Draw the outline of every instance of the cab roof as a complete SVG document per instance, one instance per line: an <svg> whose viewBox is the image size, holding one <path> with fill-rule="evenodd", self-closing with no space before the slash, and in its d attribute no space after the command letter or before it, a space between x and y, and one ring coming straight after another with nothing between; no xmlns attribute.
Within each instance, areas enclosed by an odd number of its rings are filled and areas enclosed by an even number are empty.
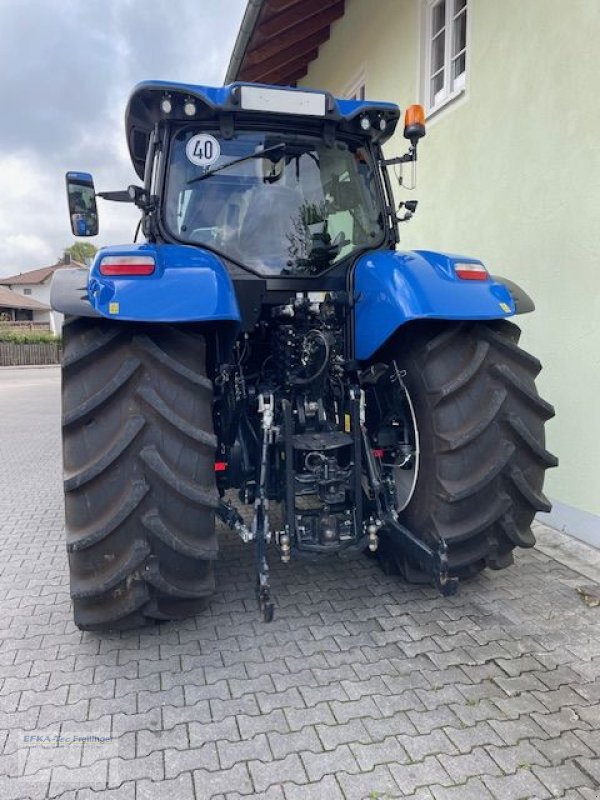
<svg viewBox="0 0 600 800"><path fill-rule="evenodd" d="M125 116L127 143L134 168L139 177L143 178L147 151L150 135L156 123L166 120L219 124L224 134L232 132L237 121L243 119L264 120L266 125L274 120L289 119L293 131L293 120L314 125L330 135L334 131L351 132L381 143L389 139L394 132L400 115L400 108L394 103L336 98L328 92L302 88L296 88L237 82L221 87L215 87L160 81L145 81L135 86L128 103ZM363 128L361 124L364 117L369 121L369 127Z"/></svg>

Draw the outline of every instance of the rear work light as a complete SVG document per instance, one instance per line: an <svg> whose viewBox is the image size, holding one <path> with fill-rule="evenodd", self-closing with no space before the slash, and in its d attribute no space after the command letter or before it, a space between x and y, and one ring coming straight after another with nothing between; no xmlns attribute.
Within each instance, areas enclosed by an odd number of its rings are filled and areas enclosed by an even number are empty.
<svg viewBox="0 0 600 800"><path fill-rule="evenodd" d="M455 263L454 270L457 277L463 280L480 281L488 280L489 274L484 266L478 263Z"/></svg>
<svg viewBox="0 0 600 800"><path fill-rule="evenodd" d="M152 274L155 270L155 259L151 256L125 255L123 256L105 256L101 261L99 270L102 275L111 276L146 276Z"/></svg>

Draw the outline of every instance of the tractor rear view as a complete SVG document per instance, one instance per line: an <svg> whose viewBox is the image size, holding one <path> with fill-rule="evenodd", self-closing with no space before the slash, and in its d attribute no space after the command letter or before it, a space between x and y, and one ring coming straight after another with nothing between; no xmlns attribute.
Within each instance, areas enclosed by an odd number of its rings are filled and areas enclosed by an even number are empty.
<svg viewBox="0 0 600 800"><path fill-rule="evenodd" d="M398 225L413 215L416 203L406 203L401 217L395 210L389 167L414 163L425 128L421 108L409 107L405 119L406 155L386 162L381 147L395 132L401 111L394 104L341 100L323 92L237 83L220 88L149 82L135 88L126 113L126 133L133 165L143 185L96 194L91 175L77 171L66 174L71 222L75 235L96 235L98 228L96 197L137 204L144 243L102 248L89 270L67 269L55 273L52 307L64 313L63 412L66 527L75 621L81 629L122 629L201 612L214 589L214 562L218 555L217 518L256 549L258 603L265 621L272 618L268 557L290 560L374 551L386 570L453 594L461 579L511 564L513 549L535 544L530 526L536 512L550 509L542 490L545 469L558 463L545 447L544 424L554 411L536 392L539 361L519 347L519 328L508 318L533 310L531 299L513 282L491 275L478 259L436 252L399 250Z"/></svg>

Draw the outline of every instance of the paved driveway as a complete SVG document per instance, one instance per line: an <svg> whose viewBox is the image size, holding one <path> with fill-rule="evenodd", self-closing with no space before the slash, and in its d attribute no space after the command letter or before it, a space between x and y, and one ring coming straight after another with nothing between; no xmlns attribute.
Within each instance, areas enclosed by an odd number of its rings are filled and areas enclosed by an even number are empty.
<svg viewBox="0 0 600 800"><path fill-rule="evenodd" d="M584 606L574 587L591 582L572 568L597 575L598 552L564 545L560 536L538 531L547 547L519 554L515 568L485 575L461 587L458 597L444 599L428 588L409 587L383 575L372 562L275 565L276 619L270 626L260 623L253 603L252 552L226 534L217 592L208 614L187 621L119 635L82 634L72 624L62 526L59 439L59 373L51 369L0 370L0 628L0 748L0 799L58 797L71 800L233 799L245 796L292 800L410 797L421 800L517 800L525 798L600 798L600 609ZM571 568L550 557L551 548L570 552Z"/></svg>

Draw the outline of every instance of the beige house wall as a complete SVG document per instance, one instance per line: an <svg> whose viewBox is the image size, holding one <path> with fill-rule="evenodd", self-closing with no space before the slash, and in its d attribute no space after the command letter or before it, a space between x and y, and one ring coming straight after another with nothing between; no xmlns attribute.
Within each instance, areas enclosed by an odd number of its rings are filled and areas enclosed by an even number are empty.
<svg viewBox="0 0 600 800"><path fill-rule="evenodd" d="M536 313L516 318L523 331L522 344L544 362L539 384L541 393L555 405L558 416L547 425L549 448L561 458L560 468L548 472L547 493L557 502L559 521L572 510L582 526L595 529L600 540L600 436L600 106L598 90L600 71L600 1L588 0L469 0L469 60L466 93L428 120L427 136L420 145L417 191L398 191L398 198L420 200L416 218L401 228L404 248L439 249L481 257L491 271L519 282L535 298ZM333 25L331 38L322 48L302 84L343 94L359 74L364 73L367 98L407 104L423 101L420 85L421 29L423 9L421 0L347 0L345 17ZM406 143L399 132L387 146L388 156L404 153Z"/></svg>

